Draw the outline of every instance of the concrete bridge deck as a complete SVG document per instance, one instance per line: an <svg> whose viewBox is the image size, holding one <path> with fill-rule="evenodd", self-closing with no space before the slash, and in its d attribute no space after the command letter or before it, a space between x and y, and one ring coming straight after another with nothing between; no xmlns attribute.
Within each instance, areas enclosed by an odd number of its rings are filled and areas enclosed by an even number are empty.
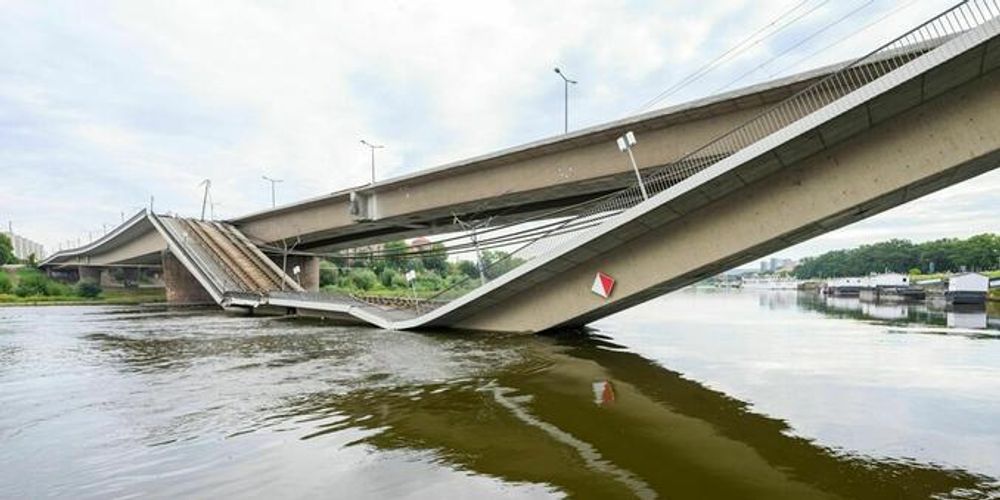
<svg viewBox="0 0 1000 500"><path fill-rule="evenodd" d="M256 242L271 243L294 238L299 249L317 252L354 247L408 237L459 231L454 219L456 215L464 219L493 217L494 224L511 223L557 209L568 209L585 201L634 185L635 176L625 157L615 146L615 138L630 130L644 137L634 150L639 169L648 173L664 167L826 77L844 65L835 65L565 134L360 187L353 188L233 219L231 223ZM847 70L859 79L888 71L884 61L894 53L881 54ZM938 39L917 43L903 49L917 56L942 42ZM714 163L719 157L705 157L706 163Z"/></svg>

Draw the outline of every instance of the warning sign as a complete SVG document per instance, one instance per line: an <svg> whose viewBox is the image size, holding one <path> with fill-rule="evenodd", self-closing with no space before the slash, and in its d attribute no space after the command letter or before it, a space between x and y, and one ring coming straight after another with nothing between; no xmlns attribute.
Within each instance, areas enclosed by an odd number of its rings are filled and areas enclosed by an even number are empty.
<svg viewBox="0 0 1000 500"><path fill-rule="evenodd" d="M598 272L595 277L591 290L596 294L604 298L609 298L615 285L615 280L610 276L602 272Z"/></svg>

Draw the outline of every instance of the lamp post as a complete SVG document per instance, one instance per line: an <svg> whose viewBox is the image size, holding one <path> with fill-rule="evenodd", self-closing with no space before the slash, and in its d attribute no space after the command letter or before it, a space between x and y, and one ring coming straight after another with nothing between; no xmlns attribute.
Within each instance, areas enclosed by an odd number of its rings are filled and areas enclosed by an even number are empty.
<svg viewBox="0 0 1000 500"><path fill-rule="evenodd" d="M635 173L644 200L648 200L648 195L638 168L631 147L638 143L632 131L628 131L617 139L617 144L620 151L627 153L632 167Z"/></svg>
<svg viewBox="0 0 1000 500"><path fill-rule="evenodd" d="M557 74L563 79L564 83L564 133L568 133L568 88L570 84L577 84L578 82L574 80L567 78L557 66L553 71Z"/></svg>
<svg viewBox="0 0 1000 500"><path fill-rule="evenodd" d="M204 221L205 219L206 205L208 201L209 197L209 190L211 186L211 179L205 179L198 185L204 185L204 190L203 199L201 209L201 220Z"/></svg>
<svg viewBox="0 0 1000 500"><path fill-rule="evenodd" d="M375 169L375 150L380 149L386 147L383 145L379 145L373 144L363 139L359 142L371 149L371 183L374 184L376 180Z"/></svg>
<svg viewBox="0 0 1000 500"><path fill-rule="evenodd" d="M271 190L271 194L272 208L276 207L275 186L277 184L284 181L280 179L274 179L269 177L265 175L261 177L270 183Z"/></svg>

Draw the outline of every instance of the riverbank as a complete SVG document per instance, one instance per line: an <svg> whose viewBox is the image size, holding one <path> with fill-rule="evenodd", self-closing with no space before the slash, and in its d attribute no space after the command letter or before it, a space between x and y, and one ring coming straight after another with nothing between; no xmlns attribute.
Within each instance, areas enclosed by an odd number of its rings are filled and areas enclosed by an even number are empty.
<svg viewBox="0 0 1000 500"><path fill-rule="evenodd" d="M162 303L166 301L165 289L161 288L148 288L146 289L105 289L97 298L88 298L73 296L32 296L22 297L12 294L0 294L0 307L21 306L52 306L75 305L133 305L151 303Z"/></svg>

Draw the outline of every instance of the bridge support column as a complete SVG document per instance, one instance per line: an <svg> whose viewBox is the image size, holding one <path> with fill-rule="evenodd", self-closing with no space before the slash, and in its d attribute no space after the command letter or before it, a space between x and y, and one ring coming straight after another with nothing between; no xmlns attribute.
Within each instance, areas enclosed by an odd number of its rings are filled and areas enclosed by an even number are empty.
<svg viewBox="0 0 1000 500"><path fill-rule="evenodd" d="M319 267L320 258L312 256L289 255L284 263L285 267L284 272L295 280L294 268L299 265L300 271L298 278L299 283L305 290L314 292L319 290ZM279 268L282 268L284 257L279 255L269 257L276 263Z"/></svg>
<svg viewBox="0 0 1000 500"><path fill-rule="evenodd" d="M175 305L186 305L215 304L214 300L211 296L177 258L168 251L162 253L163 279L165 286L167 303Z"/></svg>
<svg viewBox="0 0 1000 500"><path fill-rule="evenodd" d="M65 284L76 284L79 280L79 266L69 266L65 267L44 267L46 275L50 278Z"/></svg>
<svg viewBox="0 0 1000 500"><path fill-rule="evenodd" d="M126 288L138 288L139 284L140 268L134 267L127 267L123 269L123 281L122 285Z"/></svg>
<svg viewBox="0 0 1000 500"><path fill-rule="evenodd" d="M88 280L100 284L101 282L103 272L103 268L92 266L78 266L78 281Z"/></svg>

